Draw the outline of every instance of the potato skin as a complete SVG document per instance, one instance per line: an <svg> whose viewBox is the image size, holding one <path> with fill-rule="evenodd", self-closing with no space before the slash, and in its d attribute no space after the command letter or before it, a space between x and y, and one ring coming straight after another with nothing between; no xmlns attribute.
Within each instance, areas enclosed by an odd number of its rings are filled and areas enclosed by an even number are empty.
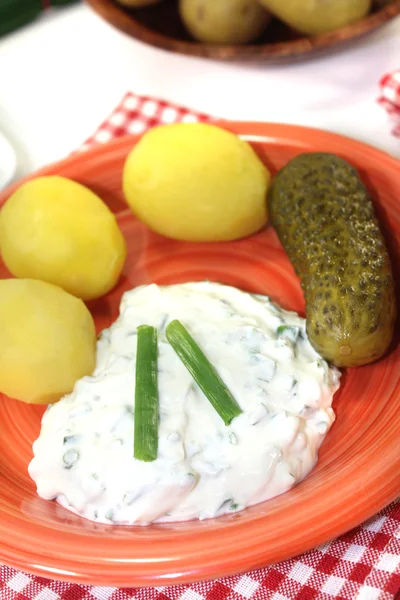
<svg viewBox="0 0 400 600"><path fill-rule="evenodd" d="M257 0L271 13L297 31L309 35L315 35L325 33L353 23L363 18L371 9L372 0Z"/></svg>
<svg viewBox="0 0 400 600"><path fill-rule="evenodd" d="M123 173L123 189L126 200L137 217L157 233L177 240L206 242L234 240L254 233L265 225L267 218L266 195L271 175L249 145L232 133L213 125L202 123L181 123L156 127L145 134L126 158Z"/></svg>
<svg viewBox="0 0 400 600"><path fill-rule="evenodd" d="M81 184L61 176L45 176L30 180L18 188L10 197L0 211L0 252L5 265L15 277L39 279L58 285L70 293L85 300L97 298L104 295L114 287L118 280L126 258L126 244L113 214L97 195Z"/></svg>
<svg viewBox="0 0 400 600"><path fill-rule="evenodd" d="M211 44L245 44L259 37L271 20L270 14L255 0L180 0L179 9L182 20L189 31L196 40Z"/></svg>
<svg viewBox="0 0 400 600"><path fill-rule="evenodd" d="M93 372L95 365L96 335L93 319L88 309L82 301L54 285L41 281L25 279L0 279L0 392L27 403L42 404L53 403L72 391L75 383L78 379Z"/></svg>

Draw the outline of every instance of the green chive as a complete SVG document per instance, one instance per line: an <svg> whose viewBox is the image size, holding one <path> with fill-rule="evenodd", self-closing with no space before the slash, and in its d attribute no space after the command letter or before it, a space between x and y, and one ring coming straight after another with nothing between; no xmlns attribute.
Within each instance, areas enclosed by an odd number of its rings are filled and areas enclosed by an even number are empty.
<svg viewBox="0 0 400 600"><path fill-rule="evenodd" d="M295 343L297 342L297 338L299 337L300 333L300 331L298 327L290 325L281 325L277 328L276 332L278 337L286 337L288 338Z"/></svg>
<svg viewBox="0 0 400 600"><path fill-rule="evenodd" d="M223 420L225 425L229 425L233 418L239 415L242 411L231 393L213 366L186 329L178 320L174 320L166 327L166 337L186 368L192 376L214 408Z"/></svg>
<svg viewBox="0 0 400 600"><path fill-rule="evenodd" d="M158 356L157 345L157 331L154 327L146 325L140 325L137 330L136 382L135 389L134 434L134 457L139 460L147 462L153 461L157 458L158 442L158 377L157 360Z"/></svg>
<svg viewBox="0 0 400 600"><path fill-rule="evenodd" d="M289 329L291 329L291 326L287 325L280 325L279 327L278 325L277 332L276 330L278 336L282 335L285 332Z"/></svg>

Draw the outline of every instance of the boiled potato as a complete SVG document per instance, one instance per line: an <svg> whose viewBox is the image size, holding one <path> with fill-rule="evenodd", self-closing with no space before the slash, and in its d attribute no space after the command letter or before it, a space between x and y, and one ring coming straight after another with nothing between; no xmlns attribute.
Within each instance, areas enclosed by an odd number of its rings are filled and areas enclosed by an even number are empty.
<svg viewBox="0 0 400 600"><path fill-rule="evenodd" d="M370 10L372 0L258 0L261 4L273 14L299 32L310 35L318 34L334 30L346 25L350 24L364 17Z"/></svg>
<svg viewBox="0 0 400 600"><path fill-rule="evenodd" d="M82 301L54 285L40 281L25 279L0 279L0 392L24 402L44 404L57 401L64 395L72 391L75 383L78 379L93 372L95 365L96 333L92 316Z"/></svg>
<svg viewBox="0 0 400 600"><path fill-rule="evenodd" d="M126 256L126 244L113 214L103 202L92 191L74 181L58 176L49 176L33 179L24 184L13 193L0 212L0 252L5 265L15 277L39 279L58 285L74 295L86 300L97 298L105 294L114 287L120 275Z"/></svg>
<svg viewBox="0 0 400 600"><path fill-rule="evenodd" d="M197 123L158 126L147 132L129 154L124 166L123 177L123 190L128 203L138 218L155 231L170 238L189 241L215 241L232 240L246 236L262 228L267 221L266 194L270 179L269 173L250 145L240 139L232 133L213 125Z"/></svg>
<svg viewBox="0 0 400 600"><path fill-rule="evenodd" d="M243 44L255 39L263 32L270 20L270 16L256 0L180 0L179 9L182 20L189 32L200 41L213 44Z"/></svg>

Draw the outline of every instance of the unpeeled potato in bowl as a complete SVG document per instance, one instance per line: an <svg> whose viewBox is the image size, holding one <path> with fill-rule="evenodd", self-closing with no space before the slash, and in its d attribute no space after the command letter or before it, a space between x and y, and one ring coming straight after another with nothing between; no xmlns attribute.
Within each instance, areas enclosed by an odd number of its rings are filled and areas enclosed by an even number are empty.
<svg viewBox="0 0 400 600"><path fill-rule="evenodd" d="M245 44L259 37L271 20L270 14L255 0L179 0L179 10L181 18L186 27L195 39L206 43L217 44Z"/></svg>
<svg viewBox="0 0 400 600"><path fill-rule="evenodd" d="M279 19L297 31L307 35L315 35L333 31L342 27L358 21L367 15L371 8L372 0L258 0L261 4Z"/></svg>
<svg viewBox="0 0 400 600"><path fill-rule="evenodd" d="M42 281L23 279L2 279L0 283L0 392L24 402L42 404L53 403L72 391L75 383L78 379L93 372L95 365L96 333L92 316L83 302L56 286Z"/></svg>
<svg viewBox="0 0 400 600"><path fill-rule="evenodd" d="M81 184L61 176L45 176L33 179L20 186L9 198L0 211L0 254L6 266L15 277L39 279L58 285L70 293L85 300L91 300L102 296L112 289L118 281L125 261L127 250L125 241L116 221L115 216L98 196Z"/></svg>

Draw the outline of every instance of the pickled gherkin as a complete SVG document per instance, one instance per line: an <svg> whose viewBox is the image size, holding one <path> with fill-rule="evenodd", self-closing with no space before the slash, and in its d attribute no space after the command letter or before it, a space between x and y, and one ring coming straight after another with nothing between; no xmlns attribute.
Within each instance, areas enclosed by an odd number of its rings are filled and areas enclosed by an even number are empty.
<svg viewBox="0 0 400 600"><path fill-rule="evenodd" d="M306 304L307 334L313 346L326 360L339 367L351 367L370 363L380 358L387 350L392 339L396 314L394 284L389 257L372 202L355 169L347 162L334 154L324 153L304 153L291 160L275 177L268 195L270 218L301 282Z"/></svg>

